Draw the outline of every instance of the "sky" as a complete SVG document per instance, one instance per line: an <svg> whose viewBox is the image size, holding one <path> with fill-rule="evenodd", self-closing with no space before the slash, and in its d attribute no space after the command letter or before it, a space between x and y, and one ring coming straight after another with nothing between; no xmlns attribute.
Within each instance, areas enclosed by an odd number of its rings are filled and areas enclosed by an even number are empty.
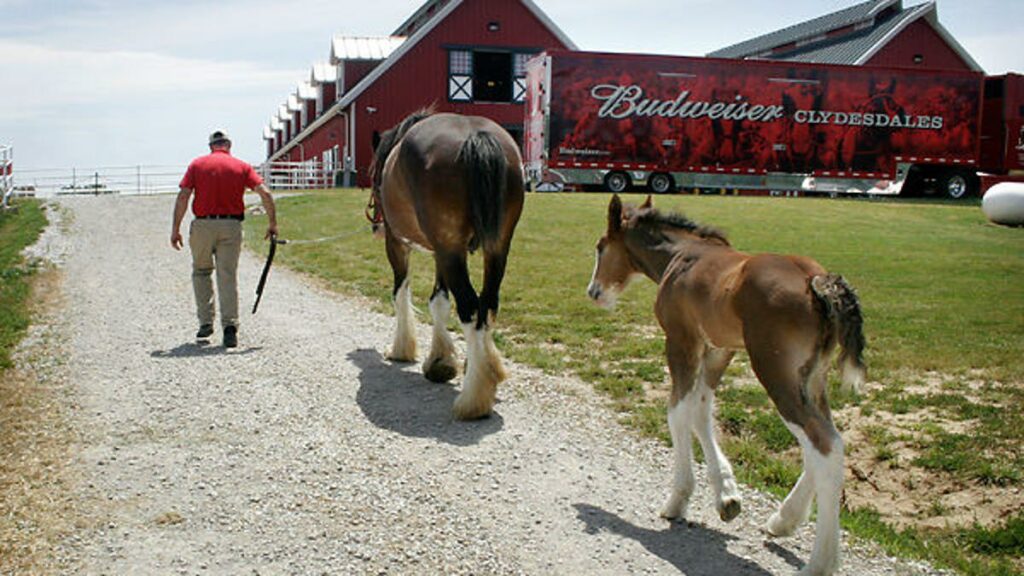
<svg viewBox="0 0 1024 576"><path fill-rule="evenodd" d="M192 158L206 152L206 136L215 129L225 129L233 136L235 155L255 164L266 156L261 130L300 81L307 79L312 63L328 59L332 35L388 35L422 4L421 0L173 0L0 0L0 144L14 146L16 167L24 169L83 168L145 165L184 166ZM697 55L859 3L855 0L534 0L582 50ZM939 20L989 74L1024 70L1024 52L1019 41L1024 31L1024 0L937 0ZM919 0L904 0L904 6L919 4Z"/></svg>

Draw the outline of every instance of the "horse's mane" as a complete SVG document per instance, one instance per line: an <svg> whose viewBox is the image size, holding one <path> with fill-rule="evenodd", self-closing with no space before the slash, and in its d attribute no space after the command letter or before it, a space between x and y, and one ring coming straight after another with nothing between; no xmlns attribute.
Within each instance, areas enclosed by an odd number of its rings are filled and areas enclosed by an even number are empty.
<svg viewBox="0 0 1024 576"><path fill-rule="evenodd" d="M668 228L683 231L697 236L702 239L719 242L727 246L731 245L725 233L717 228L699 224L678 213L670 213L664 214L653 208L642 208L636 212L634 218L636 225L647 227Z"/></svg>
<svg viewBox="0 0 1024 576"><path fill-rule="evenodd" d="M412 126L435 113L433 106L429 106L418 110L409 115L394 127L382 133L370 166L370 176L375 188L380 186L380 176L385 162L392 149L402 139Z"/></svg>

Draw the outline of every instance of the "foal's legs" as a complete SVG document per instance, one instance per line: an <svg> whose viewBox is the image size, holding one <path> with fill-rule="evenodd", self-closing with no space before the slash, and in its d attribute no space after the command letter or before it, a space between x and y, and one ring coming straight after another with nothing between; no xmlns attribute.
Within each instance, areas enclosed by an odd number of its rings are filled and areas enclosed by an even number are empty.
<svg viewBox="0 0 1024 576"><path fill-rule="evenodd" d="M386 235L386 251L389 262L393 270L394 280L393 296L396 316L396 327L393 345L387 357L392 360L406 362L416 361L416 345L414 327L414 315L411 298L411 290L409 285L408 270L410 248L396 238L389 230Z"/></svg>
<svg viewBox="0 0 1024 576"><path fill-rule="evenodd" d="M465 420L480 418L489 414L495 401L497 383L504 379L504 372L500 364L492 361L488 354L494 348L484 324L479 327L475 317L479 314L480 300L470 282L465 253L458 254L437 252L436 257L441 275L455 297L457 310L465 334L467 359L462 391L455 400L453 407L454 416L458 419Z"/></svg>
<svg viewBox="0 0 1024 576"><path fill-rule="evenodd" d="M803 363L794 361L792 351L788 358L770 350L757 350L748 347L753 368L775 402L787 426L800 443L803 452L804 470L800 478L777 512L769 519L766 529L771 535L790 535L798 524L809 516L812 497L816 498L818 511L815 529L815 542L810 559L800 574L815 575L830 575L837 569L839 562L839 519L843 474L844 448L842 439L832 422L825 391L828 362L818 349L803 356L810 359Z"/></svg>
<svg viewBox="0 0 1024 576"><path fill-rule="evenodd" d="M433 382L447 382L457 375L457 367L454 344L447 328L447 321L450 314L451 305L447 288L442 278L439 264L433 293L430 300L430 310L433 322L433 335L430 353L423 363L422 369L426 378Z"/></svg>
<svg viewBox="0 0 1024 576"><path fill-rule="evenodd" d="M741 499L733 471L728 460L717 443L713 413L714 393L726 368L734 355L732 351L714 348L706 348L696 387L692 393L695 403L693 428L697 435L704 453L709 477L715 494L717 511L723 521L731 521L741 512Z"/></svg>
<svg viewBox="0 0 1024 576"><path fill-rule="evenodd" d="M668 499L661 512L661 516L668 519L684 518L695 483L693 471L692 442L691 430L694 420L695 400L699 395L695 390L694 382L698 365L698 344L696 339L673 336L666 329L666 351L672 386L668 416L668 420L674 453L674 470L672 487Z"/></svg>

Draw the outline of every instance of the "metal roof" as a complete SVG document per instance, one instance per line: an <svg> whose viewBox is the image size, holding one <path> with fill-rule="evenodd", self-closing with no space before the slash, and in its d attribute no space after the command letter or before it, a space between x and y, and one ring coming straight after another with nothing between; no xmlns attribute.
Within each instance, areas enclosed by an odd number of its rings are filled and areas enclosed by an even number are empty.
<svg viewBox="0 0 1024 576"><path fill-rule="evenodd" d="M263 128L263 139L270 140L274 138L274 130L268 125Z"/></svg>
<svg viewBox="0 0 1024 576"><path fill-rule="evenodd" d="M287 108L289 112L298 112L302 110L302 106L295 93L288 95L287 104Z"/></svg>
<svg viewBox="0 0 1024 576"><path fill-rule="evenodd" d="M304 81L299 84L296 90L297 97L301 100L315 100L318 96L318 90L309 81Z"/></svg>
<svg viewBox="0 0 1024 576"><path fill-rule="evenodd" d="M270 129L273 131L278 131L282 130L283 126L278 115L271 116L270 125Z"/></svg>
<svg viewBox="0 0 1024 576"><path fill-rule="evenodd" d="M310 81L312 84L335 83L338 77L337 67L332 64L324 62L320 62L313 65L311 70Z"/></svg>
<svg viewBox="0 0 1024 576"><path fill-rule="evenodd" d="M738 58L760 58L774 60L834 64L861 65L866 63L888 43L908 26L919 19L925 19L932 27L972 70L982 71L981 67L939 22L935 2L931 1L904 9L900 0L873 0L837 12L710 53L709 57ZM845 29L843 33L828 36L828 32ZM775 53L773 48L787 47ZM885 13L890 6L896 10Z"/></svg>
<svg viewBox="0 0 1024 576"><path fill-rule="evenodd" d="M382 36L374 37L337 35L332 38L331 53L331 63L336 64L343 60L383 60L396 50L407 38L403 36Z"/></svg>
<svg viewBox="0 0 1024 576"><path fill-rule="evenodd" d="M846 9L793 25L707 54L710 57L733 58L742 58L759 55L776 47L820 37L830 31L853 25L873 23L876 16L887 8L894 6L898 9L902 9L901 0L870 0Z"/></svg>

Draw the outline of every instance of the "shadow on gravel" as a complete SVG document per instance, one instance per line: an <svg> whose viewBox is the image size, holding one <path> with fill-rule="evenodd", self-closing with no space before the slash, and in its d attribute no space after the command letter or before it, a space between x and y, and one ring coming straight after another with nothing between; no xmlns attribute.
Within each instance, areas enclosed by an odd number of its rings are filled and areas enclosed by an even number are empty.
<svg viewBox="0 0 1024 576"><path fill-rule="evenodd" d="M798 570L804 566L804 562L792 552L775 542L769 541L764 544L765 548Z"/></svg>
<svg viewBox="0 0 1024 576"><path fill-rule="evenodd" d="M240 349L236 349L229 351L222 346L209 343L204 343L188 342L180 345L169 350L154 350L150 355L154 358L180 358L224 355L228 354L233 355L244 355L259 351L263 347L249 347Z"/></svg>
<svg viewBox="0 0 1024 576"><path fill-rule="evenodd" d="M349 353L348 358L360 371L359 378L360 385L356 397L357 403L369 421L379 428L390 430L409 437L430 438L458 446L476 445L485 436L499 432L503 426L503 418L495 412L488 418L470 422L454 421L450 410L458 391L450 384L437 384L429 382L418 372L410 372L402 369L402 365L387 361L376 349L360 349Z"/></svg>
<svg viewBox="0 0 1024 576"><path fill-rule="evenodd" d="M578 518L586 524L586 533L593 534L605 531L635 540L650 552L662 558L688 576L753 575L771 575L758 564L730 553L726 548L727 542L738 538L703 526L677 522L672 522L666 530L654 530L638 527L612 513L588 504L574 504Z"/></svg>

